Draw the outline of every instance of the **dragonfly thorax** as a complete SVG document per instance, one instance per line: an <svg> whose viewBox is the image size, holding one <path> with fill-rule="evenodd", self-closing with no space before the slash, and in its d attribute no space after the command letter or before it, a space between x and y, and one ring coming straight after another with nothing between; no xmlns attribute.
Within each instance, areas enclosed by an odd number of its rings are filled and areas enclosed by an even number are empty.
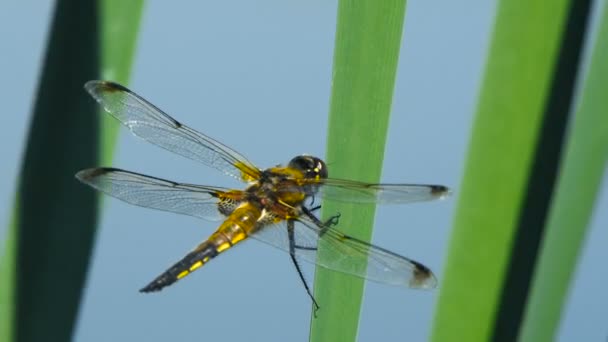
<svg viewBox="0 0 608 342"><path fill-rule="evenodd" d="M279 172L287 169L283 168L274 168L272 172L267 171L266 176L245 190L249 195L247 201L252 202L257 202L263 208L280 213L280 217L294 215L291 211L295 208L300 206L310 194L303 187L299 186L296 180ZM289 205L287 207L283 206L285 204Z"/></svg>
<svg viewBox="0 0 608 342"><path fill-rule="evenodd" d="M260 207L274 212L281 218L299 216L296 212L306 199L315 194L318 190L318 184L321 179L327 178L327 168L325 163L321 159L306 155L301 155L292 159L286 167L279 166L270 168L263 171L259 180L245 190L249 195L247 201L259 203Z"/></svg>

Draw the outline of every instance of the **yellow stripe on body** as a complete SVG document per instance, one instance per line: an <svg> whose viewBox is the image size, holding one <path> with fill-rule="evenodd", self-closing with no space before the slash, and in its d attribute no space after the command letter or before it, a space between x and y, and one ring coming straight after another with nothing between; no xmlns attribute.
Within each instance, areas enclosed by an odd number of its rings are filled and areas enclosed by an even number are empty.
<svg viewBox="0 0 608 342"><path fill-rule="evenodd" d="M203 265L203 261L200 260L198 261L191 266L189 270L191 272L195 270Z"/></svg>
<svg viewBox="0 0 608 342"><path fill-rule="evenodd" d="M262 213L261 209L250 203L246 203L237 208L224 222L218 229L207 241L216 244L217 252L220 253L247 238L256 228L257 221L261 217Z"/></svg>
<svg viewBox="0 0 608 342"><path fill-rule="evenodd" d="M200 260L191 265L188 270L184 270L178 274L176 278L178 279L182 279L183 278L195 270L201 267L204 263L210 259L210 257L206 257L202 260Z"/></svg>
<svg viewBox="0 0 608 342"><path fill-rule="evenodd" d="M194 254L198 248L201 252L209 248L215 248L217 254L221 253L247 238L249 234L256 228L256 224L261 214L261 210L255 206L248 203L236 209L214 233L193 252ZM188 275L208 262L213 256L206 255L202 260L197 260L192 263L187 270L184 270L177 275L177 279L181 279Z"/></svg>
<svg viewBox="0 0 608 342"><path fill-rule="evenodd" d="M228 242L223 242L215 248L218 253L220 253L230 248L231 246L232 245Z"/></svg>

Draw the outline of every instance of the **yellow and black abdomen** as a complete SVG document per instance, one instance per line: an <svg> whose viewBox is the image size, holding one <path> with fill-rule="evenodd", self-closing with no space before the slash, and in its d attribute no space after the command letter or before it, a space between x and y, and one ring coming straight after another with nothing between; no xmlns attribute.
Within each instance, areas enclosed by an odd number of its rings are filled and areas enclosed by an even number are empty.
<svg viewBox="0 0 608 342"><path fill-rule="evenodd" d="M257 223L262 214L261 209L250 203L246 203L235 210L222 224L206 241L202 243L145 287L140 290L140 292L150 292L159 291L163 288L172 284L199 268L213 258L249 236L257 227Z"/></svg>

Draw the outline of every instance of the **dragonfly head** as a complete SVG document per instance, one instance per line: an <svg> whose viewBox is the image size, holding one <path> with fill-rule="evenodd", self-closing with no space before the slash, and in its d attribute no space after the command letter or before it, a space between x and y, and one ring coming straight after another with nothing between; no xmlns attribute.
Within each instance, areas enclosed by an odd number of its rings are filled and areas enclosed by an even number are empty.
<svg viewBox="0 0 608 342"><path fill-rule="evenodd" d="M301 155L295 157L289 162L288 167L296 169L302 172L305 178L312 179L324 179L328 177L328 173L327 166L324 161L319 158L307 155Z"/></svg>

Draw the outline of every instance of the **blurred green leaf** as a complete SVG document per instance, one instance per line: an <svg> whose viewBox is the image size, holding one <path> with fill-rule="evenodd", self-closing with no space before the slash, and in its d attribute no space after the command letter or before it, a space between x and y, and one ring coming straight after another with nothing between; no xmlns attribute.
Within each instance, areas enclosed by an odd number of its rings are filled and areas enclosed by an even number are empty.
<svg viewBox="0 0 608 342"><path fill-rule="evenodd" d="M117 80L126 81L131 63L143 1L121 2L117 0L93 1L59 0L55 8L42 73L37 92L29 134L19 180L15 206L3 257L0 266L0 299L4 304L0 310L0 341L66 341L71 339L83 290L95 234L98 204L96 195L74 179L75 172L83 168L99 165L101 153L109 160L115 132L102 132L96 104L84 92L83 85L87 80L99 78L101 72L114 72Z"/></svg>
<svg viewBox="0 0 608 342"><path fill-rule="evenodd" d="M591 218L608 160L608 98L605 93L608 88L608 5L604 7L585 82L580 95L580 104L574 117L563 164L560 171L560 177L540 255L521 334L520 341L554 341L558 329L564 306Z"/></svg>
<svg viewBox="0 0 608 342"><path fill-rule="evenodd" d="M557 175L569 112L571 108L583 39L588 17L588 1L545 0L541 1L501 0L499 6L487 64L460 194L432 336L434 341L514 341L518 335L541 240L545 227Z"/></svg>

